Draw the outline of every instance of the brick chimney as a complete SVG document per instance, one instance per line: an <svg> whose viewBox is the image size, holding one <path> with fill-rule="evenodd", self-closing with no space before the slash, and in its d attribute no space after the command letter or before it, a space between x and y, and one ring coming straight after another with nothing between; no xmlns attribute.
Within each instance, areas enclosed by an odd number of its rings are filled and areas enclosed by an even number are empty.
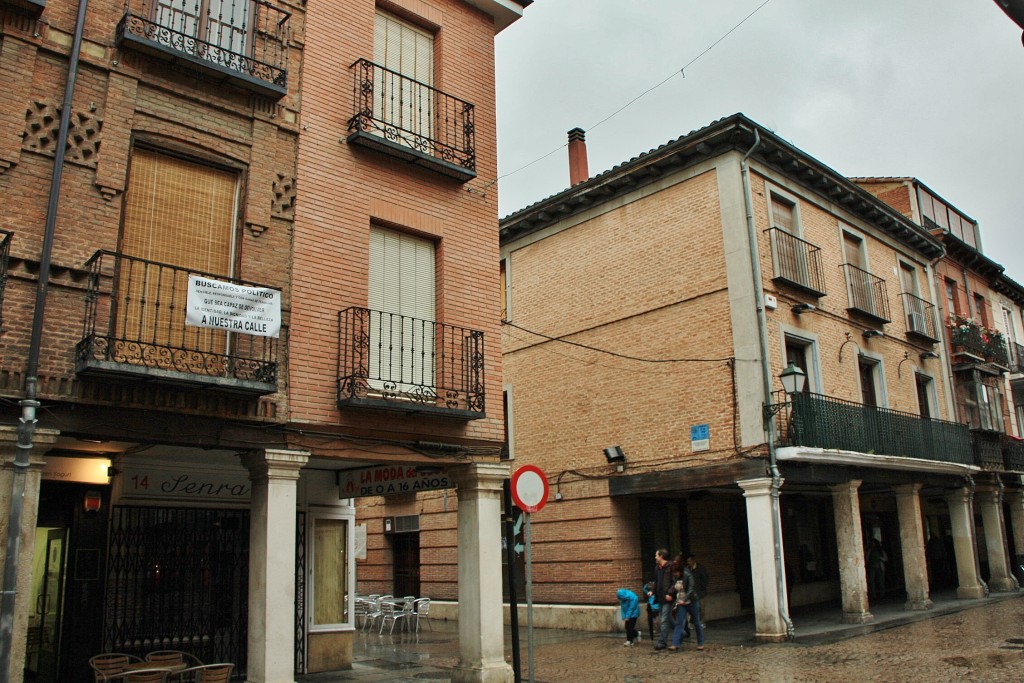
<svg viewBox="0 0 1024 683"><path fill-rule="evenodd" d="M568 147L570 186L574 186L589 179L588 163L585 139L585 131L578 127L568 130Z"/></svg>

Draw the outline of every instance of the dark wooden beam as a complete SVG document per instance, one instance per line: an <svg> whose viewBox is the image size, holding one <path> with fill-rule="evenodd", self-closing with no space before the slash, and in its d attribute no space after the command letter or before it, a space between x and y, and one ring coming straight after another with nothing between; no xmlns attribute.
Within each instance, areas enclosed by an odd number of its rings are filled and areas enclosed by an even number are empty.
<svg viewBox="0 0 1024 683"><path fill-rule="evenodd" d="M765 477L767 472L767 464L765 460L757 459L744 459L718 465L680 468L675 470L651 472L633 475L616 476L609 479L609 494L613 496L635 495L653 493L677 492L732 485L738 480Z"/></svg>

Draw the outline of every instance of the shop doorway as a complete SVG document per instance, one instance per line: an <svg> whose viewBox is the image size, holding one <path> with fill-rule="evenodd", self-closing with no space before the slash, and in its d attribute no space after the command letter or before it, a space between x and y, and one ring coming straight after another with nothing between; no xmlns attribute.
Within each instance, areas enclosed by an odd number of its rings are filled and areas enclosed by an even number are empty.
<svg viewBox="0 0 1024 683"><path fill-rule="evenodd" d="M102 594L100 590L108 495L109 488L61 482L42 481L41 485L35 534L32 580L29 588L30 612L26 634L25 681L35 683L78 683L90 680L87 658L99 651L98 620L101 614Z"/></svg>
<svg viewBox="0 0 1024 683"><path fill-rule="evenodd" d="M392 536L394 563L393 578L393 592L395 596L405 596L412 595L420 598L420 541L418 532L409 532L405 533L397 533Z"/></svg>

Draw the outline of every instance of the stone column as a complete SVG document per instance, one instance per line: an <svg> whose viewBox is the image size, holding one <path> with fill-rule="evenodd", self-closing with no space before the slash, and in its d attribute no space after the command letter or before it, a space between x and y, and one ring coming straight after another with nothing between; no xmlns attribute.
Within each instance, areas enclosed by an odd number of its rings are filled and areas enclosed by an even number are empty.
<svg viewBox="0 0 1024 683"><path fill-rule="evenodd" d="M501 503L503 482L509 475L508 466L488 463L476 463L459 468L456 472L458 503L457 517L458 567L458 620L460 660L452 671L452 683L510 683L514 678L514 672L504 657L504 642L501 547Z"/></svg>
<svg viewBox="0 0 1024 683"><path fill-rule="evenodd" d="M868 608L867 581L864 553L864 542L861 521L858 489L862 481L852 480L832 487L839 564L843 618L844 623L864 623L874 620Z"/></svg>
<svg viewBox="0 0 1024 683"><path fill-rule="evenodd" d="M251 683L295 683L295 561L297 484L301 468L308 462L309 452L267 449L242 455L242 464L248 469L252 487L250 515L248 642L247 681Z"/></svg>
<svg viewBox="0 0 1024 683"><path fill-rule="evenodd" d="M787 638L787 625L782 616L783 605L780 600L780 583L785 600L785 577L779 575L776 557L774 524L778 517L774 514L773 505L777 505L777 498L772 495L772 478L765 478L737 481L743 492L746 503L755 613L755 638L760 641L781 642ZM777 550L781 557L782 547Z"/></svg>
<svg viewBox="0 0 1024 683"><path fill-rule="evenodd" d="M905 584L908 598L905 607L909 610L924 610L933 607L930 599L924 536L924 528L919 496L921 485L916 483L895 486L894 490L896 495Z"/></svg>
<svg viewBox="0 0 1024 683"><path fill-rule="evenodd" d="M1016 491L1009 493L1004 493L1004 498L1007 502L1010 513L1010 522L1012 529L1014 545L1019 557L1024 556L1024 494L1020 491ZM1011 558L1011 567L1017 567L1017 558Z"/></svg>
<svg viewBox="0 0 1024 683"><path fill-rule="evenodd" d="M975 557L974 528L971 509L972 493L966 486L946 495L951 521L954 550L959 581L956 596L960 599L974 599L986 597L986 587L980 580Z"/></svg>
<svg viewBox="0 0 1024 683"><path fill-rule="evenodd" d="M30 604L39 495L44 456L54 444L60 432L55 430L37 428L34 433L29 466L25 474L24 491L17 564L17 589L11 638L10 665L7 680L20 682L24 674L26 638L29 615L35 607ZM9 515L13 490L17 436L17 426L0 426L0 570L4 567L6 560Z"/></svg>
<svg viewBox="0 0 1024 683"><path fill-rule="evenodd" d="M976 498L982 517L989 567L989 586L992 591L1012 591L1018 588L1017 582L1010 574L1008 557L1004 533L1005 527L1002 506L1002 487L998 484L979 486L976 490Z"/></svg>

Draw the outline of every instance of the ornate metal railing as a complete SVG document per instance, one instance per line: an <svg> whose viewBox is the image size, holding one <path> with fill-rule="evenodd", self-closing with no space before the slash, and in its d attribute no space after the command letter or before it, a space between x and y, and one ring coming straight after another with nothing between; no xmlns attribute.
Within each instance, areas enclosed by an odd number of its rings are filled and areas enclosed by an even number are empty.
<svg viewBox="0 0 1024 683"><path fill-rule="evenodd" d="M1002 470L1004 462L1002 440L1002 434L994 431L980 429L971 431L972 448L974 456L974 463L985 470Z"/></svg>
<svg viewBox="0 0 1024 683"><path fill-rule="evenodd" d="M1008 342L1008 350L1009 368L1012 373L1024 373L1024 346L1014 342Z"/></svg>
<svg viewBox="0 0 1024 683"><path fill-rule="evenodd" d="M774 279L783 281L791 285L820 297L826 294L825 282L820 248L778 227L767 229L771 239L774 273Z"/></svg>
<svg viewBox="0 0 1024 683"><path fill-rule="evenodd" d="M1012 437L1008 435L1003 435L1002 447L1005 467L1008 471L1020 472L1024 473L1024 440Z"/></svg>
<svg viewBox="0 0 1024 683"><path fill-rule="evenodd" d="M935 341L939 340L934 313L934 305L922 298L910 293L901 294L908 334L913 334Z"/></svg>
<svg viewBox="0 0 1024 683"><path fill-rule="evenodd" d="M484 340L482 331L363 308L352 307L339 312L338 406L369 406L413 412L420 411L467 418L483 417L485 408L484 371Z"/></svg>
<svg viewBox="0 0 1024 683"><path fill-rule="evenodd" d="M429 158L433 158L464 170L475 176L476 165L474 105L365 59L360 59L350 66L353 77L353 101L356 110L348 123L349 133L369 133L397 146Z"/></svg>
<svg viewBox="0 0 1024 683"><path fill-rule="evenodd" d="M841 266L845 272L849 295L849 308L872 317L883 322L890 322L886 285L885 281L869 272L848 263Z"/></svg>
<svg viewBox="0 0 1024 683"><path fill-rule="evenodd" d="M779 441L781 445L814 447L973 465L971 433L966 425L953 422L923 418L914 414L870 406L818 394L799 393L792 396L788 403L779 395L768 410L777 414Z"/></svg>
<svg viewBox="0 0 1024 683"><path fill-rule="evenodd" d="M163 52L176 53L199 65L208 65L273 85L283 94L286 89L290 14L263 0L223 0L213 3L203 0L126 0L124 15L117 28L117 39L145 45Z"/></svg>
<svg viewBox="0 0 1024 683"><path fill-rule="evenodd" d="M0 230L0 330L3 330L3 302L7 284L11 242L14 234L5 230Z"/></svg>
<svg viewBox="0 0 1024 683"><path fill-rule="evenodd" d="M189 379L201 384L215 384L245 392L270 393L276 390L278 369L278 338L185 325L189 275L197 275L225 282L258 287L265 285L179 267L100 249L87 262L90 274L87 292L82 337L76 348L78 371L137 375L144 374L173 381Z"/></svg>

